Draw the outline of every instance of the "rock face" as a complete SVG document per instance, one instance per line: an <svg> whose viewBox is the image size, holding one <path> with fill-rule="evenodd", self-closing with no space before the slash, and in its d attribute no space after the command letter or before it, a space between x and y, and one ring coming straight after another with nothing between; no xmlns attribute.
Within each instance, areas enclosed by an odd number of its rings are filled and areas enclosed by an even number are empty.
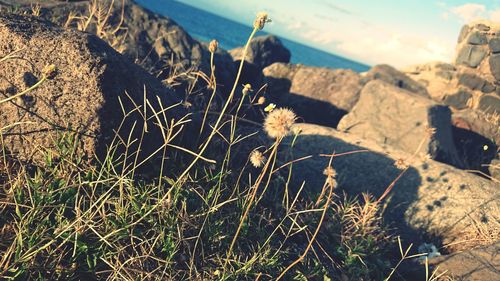
<svg viewBox="0 0 500 281"><path fill-rule="evenodd" d="M180 65L184 69L194 68L210 74L210 53L206 44L203 44L194 39L180 26L174 21L169 18L151 12L137 5L132 0L127 0L125 5L124 28L126 28L126 37L121 45L117 47L122 53L135 60L145 61L146 69L151 68L154 72L169 66L169 61L173 59L175 65ZM222 89L230 88L235 71L231 57L227 52L219 48L214 57L214 63L216 66L216 75ZM119 19L121 5L118 5L117 10L114 14L114 22L118 21ZM122 1L114 1L119 4Z"/></svg>
<svg viewBox="0 0 500 281"><path fill-rule="evenodd" d="M396 183L391 192L391 198L385 212L385 221L398 227L398 231L406 241L415 243L428 242L441 242L446 244L455 241L462 241L454 247L467 248L497 238L500 230L499 218L500 204L500 191L497 184L477 176L431 160L424 160L409 153L388 147L386 148L370 140L364 140L355 135L343 133L330 128L307 124L299 124L295 127L301 131L294 144L293 151L295 159L312 154L312 158L294 164L293 182L297 188L306 180L306 190L320 190L326 177L321 173L331 159L327 156L322 158L319 154L344 153L368 149L369 151L360 152L333 158L333 167L336 171L339 188L352 195L368 192L379 197L401 172L394 165L397 159L403 159L410 167ZM287 145L292 141L292 137L286 140Z"/></svg>
<svg viewBox="0 0 500 281"><path fill-rule="evenodd" d="M359 100L350 113L343 117L339 124L338 129L357 135L363 138L368 139L400 149L409 153L420 153L429 154L432 159L451 164L462 168L462 163L457 154L453 141L451 129L451 113L449 109L430 100L410 92L395 87L384 82L375 80L368 83L361 92ZM427 128L432 128L436 130L432 137Z"/></svg>
<svg viewBox="0 0 500 281"><path fill-rule="evenodd" d="M276 63L264 69L264 80L268 85L267 91L271 99L276 102L279 106L291 108L308 123L312 123L335 127L342 116L353 108L358 99L361 86L360 75L350 70L338 69L334 70L330 69L280 63Z"/></svg>
<svg viewBox="0 0 500 281"><path fill-rule="evenodd" d="M290 63L291 54L289 50L284 46L279 38L275 36L271 35L265 36L260 36L253 39L250 43L245 60L247 62L251 64L255 65L255 67L261 70L270 65L277 62L286 63ZM240 47L229 51L235 62L241 61L244 47Z"/></svg>
<svg viewBox="0 0 500 281"><path fill-rule="evenodd" d="M19 50L13 58L2 62L0 70L0 98L4 99L33 85L42 77L41 70L48 65L54 65L57 70L53 79L44 81L39 87L19 98L0 104L0 123L6 148L22 159L28 159L42 147L52 147L59 131L78 132L84 145L83 150L89 157L94 153L102 154L123 119L122 107L125 112L131 112L134 103L140 106L140 110L129 114L122 125L120 132L126 140L134 125L134 136L141 131L144 123L142 115L144 111L149 118L152 114L150 108L144 109L144 96L155 110L160 110L160 103L165 107L178 103L181 99L144 70L121 55L103 41L93 35L69 29L63 29L49 22L36 18L4 14L0 14L0 58ZM143 152L148 153L155 150L162 142L162 136L150 120L143 144ZM184 116L182 110L175 108L165 113L171 118Z"/></svg>
<svg viewBox="0 0 500 281"><path fill-rule="evenodd" d="M135 4L133 0L125 0L122 8L122 1L115 1L108 24L112 29L120 27L119 31L109 38L107 42L120 52L161 78L166 78L171 70L175 70L179 72L190 69L200 70L210 75L210 53L207 45L201 43L194 39L181 27L174 21L168 18L149 11ZM70 12L85 16L89 14L87 1L65 2L58 1L10 0L4 0L6 6L19 7L30 10L32 4L41 4L41 17L63 25L68 19ZM220 85L219 89L224 91L232 85L234 73L233 61L229 53L219 48L213 60L216 66L216 74ZM109 7L110 1L98 1L104 8ZM92 23L86 30L94 33L96 26ZM78 21L74 20L68 25L76 27ZM123 7L123 23L119 25L122 20L121 13Z"/></svg>
<svg viewBox="0 0 500 281"><path fill-rule="evenodd" d="M498 43L500 26L496 23L485 21L477 21L463 27L458 40L457 52L455 62L458 65L464 65L473 68L480 68L481 71L488 70L488 59L490 66L491 74L494 74L497 69L491 63L491 58L500 52ZM496 80L500 80L500 76L496 76Z"/></svg>
<svg viewBox="0 0 500 281"><path fill-rule="evenodd" d="M414 67L407 72L409 76L425 85L431 97L438 102L442 102L456 109L472 108L490 114L499 114L500 108L500 24L486 21L480 21L464 26L460 34L456 52L455 65L440 63L431 63Z"/></svg>
<svg viewBox="0 0 500 281"><path fill-rule="evenodd" d="M488 246L444 256L434 258L429 260L429 264L431 268L436 269L436 274L440 274L446 272L445 274L454 278L453 280L500 280L500 261L499 257L500 251L500 243L495 243L495 244Z"/></svg>
<svg viewBox="0 0 500 281"><path fill-rule="evenodd" d="M393 67L388 65L376 65L368 71L363 77L362 82L367 83L372 80L381 80L387 83L420 95L428 98L428 93L425 87L419 83L415 81L402 72L399 71Z"/></svg>

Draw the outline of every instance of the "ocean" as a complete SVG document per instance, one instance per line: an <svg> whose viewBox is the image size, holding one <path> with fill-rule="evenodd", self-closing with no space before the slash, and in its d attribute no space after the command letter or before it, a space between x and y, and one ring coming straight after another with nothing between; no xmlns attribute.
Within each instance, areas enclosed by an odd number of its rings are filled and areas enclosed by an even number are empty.
<svg viewBox="0 0 500 281"><path fill-rule="evenodd" d="M191 36L201 41L209 42L213 39L217 40L222 48L229 50L243 45L252 31L251 27L233 21L179 2L172 0L136 0L136 2L150 10L168 17L172 19L182 26ZM321 67L351 69L358 72L363 72L368 70L370 66L320 50L278 36L285 46L290 50L292 55L291 62L295 64L300 64ZM261 31L257 35L265 35L265 32Z"/></svg>

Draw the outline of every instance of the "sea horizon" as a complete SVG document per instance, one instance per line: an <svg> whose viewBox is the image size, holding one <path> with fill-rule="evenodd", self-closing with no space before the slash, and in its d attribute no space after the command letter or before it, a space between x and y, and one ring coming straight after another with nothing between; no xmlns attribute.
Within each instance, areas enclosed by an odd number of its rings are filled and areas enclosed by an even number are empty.
<svg viewBox="0 0 500 281"><path fill-rule="evenodd" d="M200 41L208 42L215 38L219 42L219 46L226 50L230 50L244 45L248 36L253 31L251 27L232 20L186 4L172 0L160 0L156 1L136 0L137 3L147 9L172 19L182 27L194 38ZM283 45L291 51L291 63L319 67L323 67L335 69L350 69L357 72L364 72L369 70L371 66L367 64L360 62L291 40L281 35L271 34L276 36L282 41ZM256 36L270 35L271 33L259 31Z"/></svg>

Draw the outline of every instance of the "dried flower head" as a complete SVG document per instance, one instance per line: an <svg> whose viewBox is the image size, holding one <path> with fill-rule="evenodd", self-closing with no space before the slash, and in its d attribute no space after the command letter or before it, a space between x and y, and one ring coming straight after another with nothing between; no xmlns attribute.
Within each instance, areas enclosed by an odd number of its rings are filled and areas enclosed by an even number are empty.
<svg viewBox="0 0 500 281"><path fill-rule="evenodd" d="M51 64L46 66L42 69L42 72L43 76L50 79L54 77L56 73L57 69L55 65Z"/></svg>
<svg viewBox="0 0 500 281"><path fill-rule="evenodd" d="M396 160L394 164L396 168L401 169L399 170L404 170L408 168L409 166L405 161L404 159L400 158Z"/></svg>
<svg viewBox="0 0 500 281"><path fill-rule="evenodd" d="M266 102L266 98L263 96L262 96L258 98L257 103L258 105L262 105Z"/></svg>
<svg viewBox="0 0 500 281"><path fill-rule="evenodd" d="M427 127L426 129L426 133L427 133L429 137L433 137L434 136L436 132L436 128L432 127Z"/></svg>
<svg viewBox="0 0 500 281"><path fill-rule="evenodd" d="M215 40L212 40L209 44L209 50L211 53L215 53L217 51L218 47L218 41L214 39Z"/></svg>
<svg viewBox="0 0 500 281"><path fill-rule="evenodd" d="M243 95L247 95L251 92L253 91L252 88L253 87L249 84L245 84L243 87L242 93Z"/></svg>
<svg viewBox="0 0 500 281"><path fill-rule="evenodd" d="M266 23L272 21L268 18L268 14L265 12L260 12L258 13L253 25L255 29L261 30L264 28L265 24Z"/></svg>
<svg viewBox="0 0 500 281"><path fill-rule="evenodd" d="M266 157L258 150L253 150L250 154L250 161L253 166L257 168L259 168L263 166L266 160Z"/></svg>
<svg viewBox="0 0 500 281"><path fill-rule="evenodd" d="M324 169L323 174L328 177L331 177L335 178L337 174L336 175L336 171L332 168L334 167L329 166L328 167Z"/></svg>
<svg viewBox="0 0 500 281"><path fill-rule="evenodd" d="M420 153L420 157L423 162L426 162L432 159L431 155L428 153Z"/></svg>
<svg viewBox="0 0 500 281"><path fill-rule="evenodd" d="M294 112L289 109L283 108L279 108L274 110L268 114L264 121L264 130L268 135L270 137L276 139L284 137L291 133L291 129L296 120L296 116Z"/></svg>
<svg viewBox="0 0 500 281"><path fill-rule="evenodd" d="M333 167L329 166L323 171L323 173L326 177L326 184L333 188L336 188L337 186L336 176L337 174Z"/></svg>

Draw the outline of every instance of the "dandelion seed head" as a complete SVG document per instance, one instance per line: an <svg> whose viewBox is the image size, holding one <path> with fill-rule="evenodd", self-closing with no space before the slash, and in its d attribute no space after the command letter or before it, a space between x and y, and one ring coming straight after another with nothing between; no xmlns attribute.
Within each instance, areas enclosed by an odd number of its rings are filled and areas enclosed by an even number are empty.
<svg viewBox="0 0 500 281"><path fill-rule="evenodd" d="M266 160L266 157L258 150L253 150L250 154L250 161L252 165L256 168L259 168L263 166Z"/></svg>
<svg viewBox="0 0 500 281"><path fill-rule="evenodd" d="M283 108L279 108L274 110L268 114L264 121L264 130L270 138L276 139L284 137L291 134L292 127L296 120L296 116L294 112L289 109Z"/></svg>

